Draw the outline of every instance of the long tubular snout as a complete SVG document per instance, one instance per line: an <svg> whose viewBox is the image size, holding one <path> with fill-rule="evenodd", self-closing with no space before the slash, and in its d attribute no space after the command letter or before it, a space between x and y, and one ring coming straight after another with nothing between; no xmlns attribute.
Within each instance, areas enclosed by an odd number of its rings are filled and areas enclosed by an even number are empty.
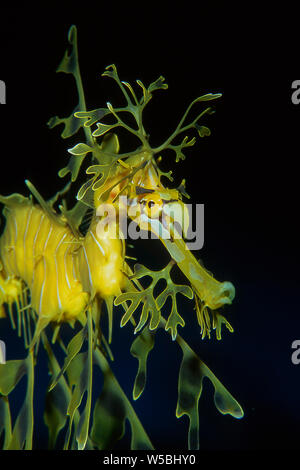
<svg viewBox="0 0 300 470"><path fill-rule="evenodd" d="M161 239L161 240L178 266L185 275L188 278L200 299L210 308L214 310L225 304L231 304L235 296L235 289L232 283L227 281L222 283L218 281L200 264L192 253L188 250L184 241L179 238L171 240Z"/></svg>

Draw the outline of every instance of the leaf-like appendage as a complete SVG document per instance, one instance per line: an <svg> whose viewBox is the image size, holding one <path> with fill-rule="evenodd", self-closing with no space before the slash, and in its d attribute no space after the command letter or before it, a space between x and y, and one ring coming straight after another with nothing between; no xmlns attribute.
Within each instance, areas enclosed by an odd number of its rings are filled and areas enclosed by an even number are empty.
<svg viewBox="0 0 300 470"><path fill-rule="evenodd" d="M58 173L59 177L63 178L64 177L69 173L71 173L71 180L72 182L76 181L82 163L84 159L84 156L79 156L81 157L75 158L71 157L67 166L67 167L62 168Z"/></svg>
<svg viewBox="0 0 300 470"><path fill-rule="evenodd" d="M70 116L63 118L59 118L58 116L54 116L48 120L47 124L50 129L51 129L57 126L57 125L64 124L64 128L61 134L61 137L65 139L70 137L78 132L78 131L82 125L82 123L75 117L75 113L79 108L79 106L76 106Z"/></svg>
<svg viewBox="0 0 300 470"><path fill-rule="evenodd" d="M115 80L119 84L120 82L115 64L112 64L105 67L105 71L102 74L102 76L106 76L111 78Z"/></svg>
<svg viewBox="0 0 300 470"><path fill-rule="evenodd" d="M82 352L76 355L70 364L67 370L68 381L70 385L71 391L73 388L72 396L68 406L67 413L70 417L69 426L66 442L68 443L70 437L75 414L82 401L85 392L89 393L91 382L91 365L89 362L89 356L88 352ZM90 415L90 401L87 396L86 403L76 427L75 428L75 434L79 449L84 449L88 435L87 434L88 431L87 426Z"/></svg>
<svg viewBox="0 0 300 470"><path fill-rule="evenodd" d="M171 312L167 320L167 323L165 328L167 332L170 328L173 341L176 339L177 333L177 326L179 325L183 327L186 325L183 319L179 314L177 308L176 294L180 293L190 299L194 298L193 297L193 291L189 286L185 285L175 285L170 277L167 280L167 285L164 291L158 296L157 301L158 307L161 309L165 303L168 297L170 296L172 300L172 307Z"/></svg>
<svg viewBox="0 0 300 470"><path fill-rule="evenodd" d="M115 299L114 303L116 306L125 302L130 301L131 305L130 306L123 316L121 320L121 327L125 326L125 325L129 320L137 309L141 302L143 306L142 311L139 322L134 331L136 333L142 329L146 323L150 313L150 321L149 328L152 330L156 329L159 324L160 318L160 311L157 306L155 299L153 296L153 285L146 289L140 292L130 292L121 294Z"/></svg>
<svg viewBox="0 0 300 470"><path fill-rule="evenodd" d="M68 152L72 154L72 156L69 161L67 166L61 169L58 173L59 176L62 177L66 176L69 173L71 173L71 180L72 182L76 181L80 169L83 161L86 156L88 152L93 152L94 149L87 145L83 143L79 143L72 148L68 149Z"/></svg>
<svg viewBox="0 0 300 470"><path fill-rule="evenodd" d="M196 123L195 126L195 127L197 130L200 137L210 136L211 134L211 132L209 128L205 126L201 125L201 126Z"/></svg>
<svg viewBox="0 0 300 470"><path fill-rule="evenodd" d="M90 202L86 196L89 190L95 191L104 185L108 178L113 167L119 159L119 143L117 135L113 133L110 133L105 135L100 146L97 145L94 155L99 162L99 164L88 167L86 171L87 174L93 174L94 176L84 183L79 190L77 196L78 200L90 205Z"/></svg>
<svg viewBox="0 0 300 470"><path fill-rule="evenodd" d="M34 377L33 350L31 350L28 355L26 359L23 361L26 368L27 380L27 389L25 398L23 404L15 422L9 443L8 442L7 450L32 450L33 426L33 399Z"/></svg>
<svg viewBox="0 0 300 470"><path fill-rule="evenodd" d="M185 159L185 156L182 151L183 149L194 145L196 141L196 139L194 136L189 142L188 140L188 136L185 136L181 144L174 146L176 145L170 145L170 149L171 148L175 151L176 155L176 162L178 162Z"/></svg>
<svg viewBox="0 0 300 470"><path fill-rule="evenodd" d="M86 327L88 335L87 336L88 348L86 352L77 353L70 362L67 369L68 382L72 391L71 399L68 406L67 413L70 417L68 430L66 438L65 448L68 447L72 429L73 421L75 425L75 431L74 433L79 451L85 449L88 441L89 427L91 411L92 389L93 363L93 352L94 334L92 320L92 313L91 309L87 309L87 323L83 330L82 335L84 338ZM78 410L83 398L84 394L86 394L86 400L78 422L74 421L75 414ZM78 351L80 346L81 340L77 339L70 349L74 352Z"/></svg>
<svg viewBox="0 0 300 470"><path fill-rule="evenodd" d="M213 318L213 327L216 331L216 336L217 340L221 340L221 334L222 324L225 324L226 328L232 333L234 332L234 329L233 328L226 318L217 312L215 311L212 312Z"/></svg>
<svg viewBox="0 0 300 470"><path fill-rule="evenodd" d="M167 83L163 82L165 80L163 76L160 76L157 80L153 82L146 88L143 83L139 80L136 80L137 84L141 87L143 92L143 96L140 102L143 107L151 100L153 92L160 89L167 89L168 87Z"/></svg>
<svg viewBox="0 0 300 470"><path fill-rule="evenodd" d="M216 331L216 336L217 340L221 340L221 335L222 325L223 323L231 333L235 330L233 328L227 319L215 310L211 310L201 301L196 294L196 308L197 318L199 325L201 329L200 333L203 340L206 336L209 338L211 337L211 327ZM210 317L209 312L211 311L212 323Z"/></svg>
<svg viewBox="0 0 300 470"><path fill-rule="evenodd" d="M64 376L61 376L55 388L47 392L45 403L44 420L48 428L49 436L49 448L54 449L58 434L65 426L67 419L67 409L69 401L71 397L71 391L70 391ZM42 340L48 355L48 366L52 376L58 376L60 372L60 367L55 357L45 334L42 334Z"/></svg>
<svg viewBox="0 0 300 470"><path fill-rule="evenodd" d="M94 110L88 111L79 111L74 113L75 117L80 119L84 119L84 127L90 127L95 123L110 113L109 109L105 108L99 108Z"/></svg>
<svg viewBox="0 0 300 470"><path fill-rule="evenodd" d="M80 237L80 229L79 229L83 219L88 209L86 205L80 201L76 201L78 202L72 207L73 208L68 210L66 206L65 201L63 201L63 204L59 206L59 210L60 209L62 214L66 219L74 235L78 238Z"/></svg>
<svg viewBox="0 0 300 470"><path fill-rule="evenodd" d="M94 176L82 185L78 192L77 196L77 200L85 202L85 197L89 189L96 190L103 186L106 182L114 165L118 159L118 157L113 161L109 164L105 165L93 165L87 168L86 173L89 174L94 174Z"/></svg>
<svg viewBox="0 0 300 470"><path fill-rule="evenodd" d="M69 396L66 394L66 390L63 386L60 381L56 385L56 387L47 393L45 403L44 420L49 430L49 448L52 449L54 448L57 437L60 430L64 428L67 418L67 412Z"/></svg>
<svg viewBox="0 0 300 470"><path fill-rule="evenodd" d="M50 386L49 387L49 391L51 391L56 385L61 377L65 372L76 355L78 354L82 347L83 343L87 336L87 326L86 326L80 330L70 341L67 347L67 355L64 361L64 364L62 368L57 376L53 378L53 380Z"/></svg>
<svg viewBox="0 0 300 470"><path fill-rule="evenodd" d="M102 391L95 405L93 416L93 423L90 436L93 443L99 450L110 449L115 445L116 441L123 437L125 430L126 408L124 401L120 395L115 389L114 382L114 378L112 374L106 373L104 376L104 382Z"/></svg>
<svg viewBox="0 0 300 470"><path fill-rule="evenodd" d="M197 97L197 101L208 101L220 98L222 95L221 93L217 93L213 94L214 93L210 93L203 95L198 98Z"/></svg>
<svg viewBox="0 0 300 470"><path fill-rule="evenodd" d="M166 267L159 271L152 271L137 263L134 268L134 273L130 280L137 280L147 276L151 277L152 281L148 288L140 291L128 292L119 295L114 302L116 306L129 300L131 304L121 319L121 327L127 323L142 302L143 307L139 322L135 330L135 334L142 329L146 323L150 312L151 316L149 330L155 330L159 325L161 317L161 309L170 295L172 301L172 308L167 320L166 330L171 330L172 340L176 339L178 325L184 326L184 321L177 311L176 295L180 293L191 299L193 298L193 291L188 285L178 285L173 282L170 276L170 272L174 264L172 260ZM155 299L154 295L154 288L160 280L166 281L166 287Z"/></svg>
<svg viewBox="0 0 300 470"><path fill-rule="evenodd" d="M57 69L57 72L61 72L68 73L72 74L75 78L78 89L79 95L79 102L69 117L64 118L60 118L56 116L51 118L48 122L48 126L52 128L62 123L64 124L64 129L61 135L63 138L67 138L73 135L78 131L81 126L83 126L85 121L81 121L74 116L77 111L84 110L84 99L82 95L81 82L78 60L77 39L77 28L73 25L70 29L68 35L68 41L71 46L71 50L70 55L67 49L62 60Z"/></svg>
<svg viewBox="0 0 300 470"><path fill-rule="evenodd" d="M188 136L185 136L182 142L178 145L172 144L175 138L184 132L186 132L192 129L196 129L200 137L209 136L210 134L210 129L205 126L199 125L198 121L206 114L211 114L213 111L212 107L208 107L194 118L192 121L187 124L186 121L191 109L196 103L210 101L218 98L223 95L219 93L215 94L209 93L195 99L187 108L183 116L180 121L175 130L166 140L163 144L152 150L156 153L162 152L164 150L170 149L174 151L176 155L176 162L186 159L182 150L187 147L194 145L196 141L195 137L188 141Z"/></svg>
<svg viewBox="0 0 300 470"><path fill-rule="evenodd" d="M105 124L98 122L97 125L97 129L92 133L93 137L99 137L105 134L109 131L118 126L118 124L110 124L112 125Z"/></svg>
<svg viewBox="0 0 300 470"><path fill-rule="evenodd" d="M83 112L86 110L85 101L82 85L78 60L77 37L77 30L74 25L69 29L68 40L71 47L71 52L66 51L64 56L60 64L57 69L57 72L69 73L73 75L75 80L78 93L78 102L70 116L62 118L55 116L49 119L47 124L51 129L58 125L63 124L64 128L61 134L62 138L68 138L76 134L82 126L83 127L88 141L92 146L93 142L90 130L85 125L87 119L80 119L76 117L76 112ZM72 155L67 166L61 169L58 173L60 177L65 177L70 171L71 175L71 179L73 182L77 179L80 168L86 154L86 153L76 157Z"/></svg>
<svg viewBox="0 0 300 470"><path fill-rule="evenodd" d="M156 167L158 174L160 182L162 185L161 179L162 177L166 177L169 181L173 182L174 180L174 178L172 176L172 170L170 170L167 172L162 171L157 165ZM157 160L157 164L160 161L161 157Z"/></svg>
<svg viewBox="0 0 300 470"><path fill-rule="evenodd" d="M66 50L64 56L59 65L57 69L57 72L61 72L75 74L78 64L78 59L77 61L78 56L77 51L77 29L75 25L72 25L69 30L68 35L68 40L71 46L72 46L70 54L69 54L68 50Z"/></svg>
<svg viewBox="0 0 300 470"><path fill-rule="evenodd" d="M154 333L145 328L140 334L133 342L130 351L132 355L138 359L139 363L138 367L138 371L135 379L133 391L133 399L136 400L140 397L144 390L146 384L147 370L147 361L149 353L153 349L154 345Z"/></svg>
<svg viewBox="0 0 300 470"><path fill-rule="evenodd" d="M67 151L73 155L79 155L77 156L85 155L88 153L93 151L93 148L92 148L88 145L84 143L78 143L73 147L69 149Z"/></svg>
<svg viewBox="0 0 300 470"><path fill-rule="evenodd" d="M21 379L26 373L27 368L26 367L26 360L10 360L4 364L0 364L0 393L5 396L9 395L16 386Z"/></svg>
<svg viewBox="0 0 300 470"><path fill-rule="evenodd" d="M149 438L135 412L130 402L124 393L112 372L107 361L100 350L96 349L94 352L94 363L99 366L104 376L104 387L95 407L93 418L93 423L91 433L91 440L97 447L101 449L113 444L117 440L123 436L125 420L128 419L131 427L131 450L149 450L154 449Z"/></svg>
<svg viewBox="0 0 300 470"><path fill-rule="evenodd" d="M8 444L11 438L11 430L12 426L11 421L11 416L8 398L5 396L0 395L0 439L2 435L3 432L4 434L3 450L5 450L8 446Z"/></svg>
<svg viewBox="0 0 300 470"><path fill-rule="evenodd" d="M214 401L217 408L222 414L229 414L235 418L239 419L243 417L243 410L239 404L205 364L204 364L181 337L178 341L182 349L183 355L179 376L178 393L178 399L176 412L176 416L179 418L185 414L188 416L190 422L189 426L188 443L189 449L199 449L199 423L198 404L202 392L203 380L206 376L212 383L215 390L214 397Z"/></svg>
<svg viewBox="0 0 300 470"><path fill-rule="evenodd" d="M159 77L159 78L150 84L148 88L148 92L151 93L155 91L160 89L164 89L164 90L168 88L167 82L166 84L165 82L165 78L162 76Z"/></svg>

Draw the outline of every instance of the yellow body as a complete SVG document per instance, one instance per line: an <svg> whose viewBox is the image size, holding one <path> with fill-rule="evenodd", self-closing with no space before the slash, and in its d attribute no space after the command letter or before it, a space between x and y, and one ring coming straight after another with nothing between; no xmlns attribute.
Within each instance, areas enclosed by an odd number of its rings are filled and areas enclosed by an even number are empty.
<svg viewBox="0 0 300 470"><path fill-rule="evenodd" d="M102 233L101 239L97 236L96 223L94 223L86 235L81 247L78 251L76 262L77 262L77 269L82 283L83 289L89 292L92 298L97 294L104 299L108 297L118 295L121 291L124 277L122 271L123 260L122 251L122 245L120 239L111 239L109 234Z"/></svg>
<svg viewBox="0 0 300 470"><path fill-rule="evenodd" d="M83 239L76 239L68 225L60 223L58 217L56 222L38 206L29 202L9 207L6 226L0 241L0 247L2 266L0 281L1 304L5 302L9 303L13 298L16 302L21 294L20 284L22 279L31 291L31 306L39 316L52 321L69 321L75 319L84 312L89 301L97 295L104 299L109 296L119 294L123 279L122 268L122 248L120 240L98 239L94 224ZM0 315L4 314L2 309Z"/></svg>

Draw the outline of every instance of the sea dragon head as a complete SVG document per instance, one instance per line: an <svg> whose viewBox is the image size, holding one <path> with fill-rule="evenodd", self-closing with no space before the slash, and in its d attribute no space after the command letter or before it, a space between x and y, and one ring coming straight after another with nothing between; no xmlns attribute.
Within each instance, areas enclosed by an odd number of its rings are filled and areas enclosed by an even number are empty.
<svg viewBox="0 0 300 470"><path fill-rule="evenodd" d="M139 226L140 230L150 232L160 239L163 238L172 239L175 234L175 230L184 231L183 236L185 236L189 221L189 214L185 204L182 200L182 195L178 189L170 189L163 186L160 180L156 163L153 158L146 163L142 169L135 173L130 186L127 197L124 201L127 206L127 214L129 218Z"/></svg>

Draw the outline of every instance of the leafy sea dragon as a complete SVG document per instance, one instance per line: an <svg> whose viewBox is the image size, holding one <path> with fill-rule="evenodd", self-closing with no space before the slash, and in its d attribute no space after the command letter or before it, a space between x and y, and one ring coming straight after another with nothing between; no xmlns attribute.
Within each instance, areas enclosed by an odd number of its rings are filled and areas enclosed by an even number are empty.
<svg viewBox="0 0 300 470"><path fill-rule="evenodd" d="M232 332L232 327L219 310L232 302L236 291L230 282L219 282L197 260L185 243L189 215L185 202L185 181L176 189L166 188L161 181L163 176L172 181L171 172L163 172L159 166L164 150L175 151L177 162L185 158L183 151L197 141L185 135L195 129L200 137L209 136L210 130L199 123L200 119L213 111L210 105L188 123L191 107L219 98L220 94L206 94L196 99L190 104L173 133L158 147L152 148L141 117L155 90L168 88L162 76L146 87L139 79L140 97L129 83L120 80L115 64L107 66L103 75L116 81L126 101L124 107L115 107L111 104L90 111L86 109L78 60L76 26L71 26L68 37L72 52L66 53L57 71L72 74L76 82L79 101L73 113L67 118L52 117L48 123L50 128L64 123L63 138L68 138L83 128L85 139L68 150L71 155L68 165L59 172L60 177L71 174L71 181L49 201L45 201L31 182L26 183L32 195L28 198L18 194L0 197L3 204L6 223L0 242L0 317L9 316L13 328L17 327L19 336L23 335L28 354L25 359L8 361L0 366L0 436L4 432L3 449L32 449L34 420L34 371L38 363L39 344L47 351L51 381L46 396L44 418L49 430L49 447L54 448L59 431L66 427L64 449L109 448L124 435L126 418L131 423L131 449L152 449L152 444L133 408L110 368L113 320L119 305L123 310L121 328L131 321L136 335L130 351L138 360L138 370L133 389L134 401L140 397L146 385L147 359L154 346L156 330L163 328L181 348L183 356L179 373L176 417L189 416L188 446L192 449L199 448L199 425L198 406L204 376L210 379L215 389L214 402L219 411L239 419L243 416L242 408L178 333L178 327L186 325L177 308L177 293L193 299L202 337L211 336L211 330L215 328L217 339L221 338L222 323ZM170 255L170 262L161 270L153 271L138 263L132 268L126 252L127 227L135 235L137 229L160 239ZM11 418L9 396L24 375L27 375L27 390L23 406L13 425ZM79 188L76 204L69 210L64 197L80 174L82 163L91 156L92 163L85 172L91 177ZM119 127L138 138L139 146L133 151L120 153ZM93 376L98 366L104 375L103 388L92 410L92 392ZM65 322L79 329L65 348L62 335ZM171 272L177 265L189 283L182 285L173 282ZM61 347L66 355L61 367L53 351L53 344ZM109 328L107 341L101 327L102 312L107 311ZM171 297L171 310L164 315L166 300ZM166 287L156 294L155 288L162 279ZM143 287L145 276L153 279L148 287ZM135 127L127 122L128 113L133 117ZM174 139L184 134L181 143L175 145ZM81 229L88 219L88 230ZM49 342L51 328L54 334Z"/></svg>

